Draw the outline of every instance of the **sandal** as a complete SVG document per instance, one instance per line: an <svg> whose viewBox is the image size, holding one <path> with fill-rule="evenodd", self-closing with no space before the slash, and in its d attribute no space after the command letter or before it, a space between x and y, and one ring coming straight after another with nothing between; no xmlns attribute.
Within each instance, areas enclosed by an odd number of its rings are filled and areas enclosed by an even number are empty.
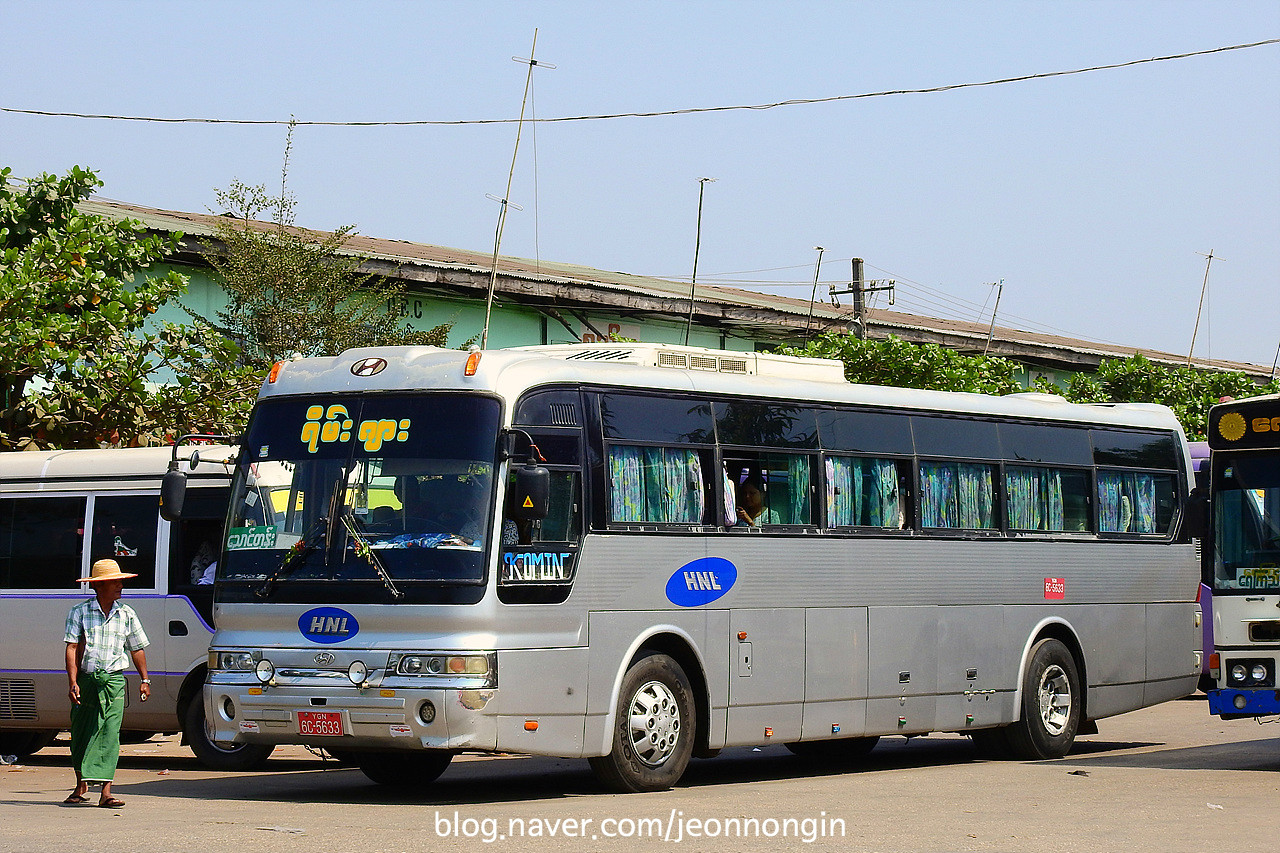
<svg viewBox="0 0 1280 853"><path fill-rule="evenodd" d="M78 795L73 793L63 801L63 805L81 805L88 802L88 798L84 796Z"/></svg>
<svg viewBox="0 0 1280 853"><path fill-rule="evenodd" d="M103 808L121 808L125 806L125 801L111 797L103 800L98 803L98 807Z"/></svg>

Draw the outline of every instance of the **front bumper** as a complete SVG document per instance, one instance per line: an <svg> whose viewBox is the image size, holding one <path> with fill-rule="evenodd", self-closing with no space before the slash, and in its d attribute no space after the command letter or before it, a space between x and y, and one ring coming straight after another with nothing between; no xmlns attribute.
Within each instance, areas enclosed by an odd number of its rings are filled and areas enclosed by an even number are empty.
<svg viewBox="0 0 1280 853"><path fill-rule="evenodd" d="M424 687L404 679L385 679L381 685L359 688L344 679L324 679L330 683L296 683L274 686L246 682L242 676L214 673L204 687L206 718L216 741L237 743L300 744L337 750L393 750L397 749L494 750L497 742L496 689L473 689L453 687ZM341 716L341 736L302 734L299 714L305 712L335 712ZM424 721L423 703L431 704L435 714L429 723Z"/></svg>
<svg viewBox="0 0 1280 853"><path fill-rule="evenodd" d="M1212 690L1207 692L1210 713L1226 718L1250 717L1280 714L1280 691L1270 688L1247 690L1224 688Z"/></svg>

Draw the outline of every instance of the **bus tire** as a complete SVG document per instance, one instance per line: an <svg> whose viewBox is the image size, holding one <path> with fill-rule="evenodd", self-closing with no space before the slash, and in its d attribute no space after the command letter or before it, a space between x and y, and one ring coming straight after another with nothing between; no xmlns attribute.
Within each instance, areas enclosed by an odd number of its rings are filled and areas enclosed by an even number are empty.
<svg viewBox="0 0 1280 853"><path fill-rule="evenodd" d="M377 752L349 753L362 773L370 780L380 785L411 789L423 788L436 780L447 768L451 762L454 753L443 750L428 750L421 752L409 752L399 753Z"/></svg>
<svg viewBox="0 0 1280 853"><path fill-rule="evenodd" d="M1073 656L1063 643L1055 639L1044 639L1033 647L1024 679L1020 719L1005 730L1009 748L1014 757L1026 760L1035 760L1063 757L1070 751L1081 720L1083 697L1078 670Z"/></svg>
<svg viewBox="0 0 1280 853"><path fill-rule="evenodd" d="M796 756L808 760L838 762L855 761L867 757L879 742L879 736L866 736L785 743L786 748Z"/></svg>
<svg viewBox="0 0 1280 853"><path fill-rule="evenodd" d="M202 698L198 692L188 704L183 714L184 731L191 749L201 764L212 770L235 772L257 769L263 765L274 750L272 745L246 743L240 744L213 741L208 735Z"/></svg>
<svg viewBox="0 0 1280 853"><path fill-rule="evenodd" d="M676 784L687 768L696 738L696 718L692 688L686 674L675 660L665 654L651 653L632 664L622 680L610 753L606 756L589 758L589 763L597 779L612 790L627 793L667 790Z"/></svg>
<svg viewBox="0 0 1280 853"><path fill-rule="evenodd" d="M0 731L0 754L7 755L14 755L20 758L24 758L29 756L49 745L56 739L58 732L54 730L13 730L9 731Z"/></svg>

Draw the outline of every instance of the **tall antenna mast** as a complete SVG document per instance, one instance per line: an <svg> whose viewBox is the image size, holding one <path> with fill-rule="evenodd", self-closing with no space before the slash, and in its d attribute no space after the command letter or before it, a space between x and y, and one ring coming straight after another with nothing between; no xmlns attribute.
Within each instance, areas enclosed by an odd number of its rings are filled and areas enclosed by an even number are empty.
<svg viewBox="0 0 1280 853"><path fill-rule="evenodd" d="M814 250L818 253L815 265L815 269L808 316L806 323L804 339L804 345L807 346L809 341L810 326L812 322L817 289L822 258L825 249L821 246L814 246Z"/></svg>
<svg viewBox="0 0 1280 853"><path fill-rule="evenodd" d="M1190 366L1194 349L1196 338L1207 291L1207 284L1210 266L1215 257L1212 248L1208 254L1196 252L1207 259L1204 277L1197 315L1190 347L1187 358L1187 365ZM1220 261L1225 259L1218 258Z"/></svg>
<svg viewBox="0 0 1280 853"><path fill-rule="evenodd" d="M485 319L481 337L480 348L486 349L493 300L496 287L497 263L507 210L510 203L510 194L523 125L525 110L528 100L534 67L541 65L533 58L536 51L537 28L535 28L532 47L529 58L511 57L514 62L528 63L528 69L510 170L506 190L500 201L500 210L496 228L489 286L487 295ZM554 69L555 65L541 63L542 67Z"/></svg>

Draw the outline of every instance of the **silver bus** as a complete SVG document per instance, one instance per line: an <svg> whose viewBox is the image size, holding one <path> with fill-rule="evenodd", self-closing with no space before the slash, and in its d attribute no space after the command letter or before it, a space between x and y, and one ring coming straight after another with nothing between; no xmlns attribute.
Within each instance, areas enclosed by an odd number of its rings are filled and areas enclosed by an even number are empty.
<svg viewBox="0 0 1280 853"><path fill-rule="evenodd" d="M784 744L796 753L831 758L861 756L883 736L960 731L993 753L1033 758L1061 757L1100 719L1192 693L1200 670L1199 575L1193 547L1175 534L1190 486L1187 442L1171 411L1148 405L1079 406L1039 393L998 397L853 385L838 362L650 344L608 344L464 352L433 348L366 349L279 364L263 386L239 455L215 594L216 623L204 696L213 738L220 742L312 745L353 761L376 783L405 786L434 780L459 750L585 757L604 784L621 791L658 790L675 785L690 759L733 746Z"/></svg>
<svg viewBox="0 0 1280 853"><path fill-rule="evenodd" d="M0 753L26 755L43 748L71 724L62 630L69 608L93 593L78 581L98 558L111 557L137 578L126 583L125 599L138 613L151 644L146 652L154 690L147 704L135 702L137 673L130 673L123 727L124 739L142 739L158 732L180 732L204 764L221 769L248 769L265 759L272 747L256 744L219 744L207 739L201 695L212 628L212 567L221 545L232 471L228 459L235 450L224 445L182 449L180 461L172 448L151 448L0 453ZM176 460L189 476L184 519L173 525L159 517L160 486L167 467Z"/></svg>

